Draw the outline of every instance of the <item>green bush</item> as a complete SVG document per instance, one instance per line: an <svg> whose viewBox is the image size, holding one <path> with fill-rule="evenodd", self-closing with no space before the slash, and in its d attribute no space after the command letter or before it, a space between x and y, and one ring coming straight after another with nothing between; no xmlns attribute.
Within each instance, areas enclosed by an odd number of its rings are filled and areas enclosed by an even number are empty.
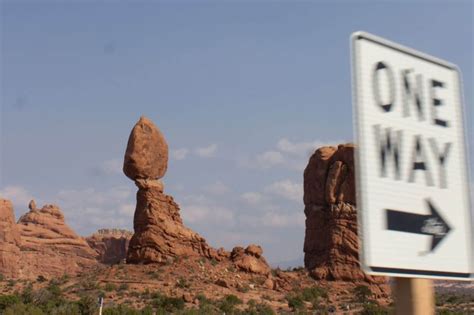
<svg viewBox="0 0 474 315"><path fill-rule="evenodd" d="M246 315L275 315L274 311L271 307L264 303L257 303L253 300L248 301L248 306L244 313Z"/></svg>
<svg viewBox="0 0 474 315"><path fill-rule="evenodd" d="M240 300L237 296L233 295L226 295L219 303L219 309L226 314L233 314L235 311L235 306L239 304L242 304L242 300Z"/></svg>
<svg viewBox="0 0 474 315"><path fill-rule="evenodd" d="M1 295L0 298L0 313L4 310L13 305L21 303L21 300L19 296L15 295Z"/></svg>
<svg viewBox="0 0 474 315"><path fill-rule="evenodd" d="M169 297L159 294L161 293L158 293L154 294L153 306L160 310L160 309L166 312L175 312L175 311L184 309L184 300L181 298Z"/></svg>
<svg viewBox="0 0 474 315"><path fill-rule="evenodd" d="M286 297L288 303L288 307L289 307L294 311L299 311L304 309L305 307L305 305L303 299L301 295L294 294Z"/></svg>
<svg viewBox="0 0 474 315"><path fill-rule="evenodd" d="M301 294L304 301L313 302L311 303L316 302L320 298L328 298L328 293L326 289L319 287L313 287L309 288L304 288Z"/></svg>
<svg viewBox="0 0 474 315"><path fill-rule="evenodd" d="M34 305L30 304L26 305L22 303L18 303L20 304L15 304L7 308L2 314L5 315L47 315L42 310ZM70 314L73 315L75 314Z"/></svg>
<svg viewBox="0 0 474 315"><path fill-rule="evenodd" d="M384 307L373 301L372 301L365 303L363 309L360 313L362 315L386 315L390 314L390 310Z"/></svg>
<svg viewBox="0 0 474 315"><path fill-rule="evenodd" d="M372 293L368 287L369 286L364 285L360 285L355 288L354 288L353 292L356 298L357 302L364 303L366 303L370 301L370 297L372 296Z"/></svg>
<svg viewBox="0 0 474 315"><path fill-rule="evenodd" d="M116 285L113 283L106 283L105 288L104 286L105 291L109 292L117 290L116 289Z"/></svg>

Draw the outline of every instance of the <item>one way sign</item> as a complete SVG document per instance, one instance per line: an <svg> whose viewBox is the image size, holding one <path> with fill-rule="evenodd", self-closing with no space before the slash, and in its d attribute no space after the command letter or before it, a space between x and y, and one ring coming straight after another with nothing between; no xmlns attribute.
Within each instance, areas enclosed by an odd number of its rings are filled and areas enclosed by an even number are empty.
<svg viewBox="0 0 474 315"><path fill-rule="evenodd" d="M402 46L370 34L358 32L352 35L352 54L355 127L357 141L356 160L357 192L357 205L359 210L359 231L361 238L361 262L366 273L394 276L469 279L474 272L472 217L469 198L468 173L460 72L455 65Z"/></svg>

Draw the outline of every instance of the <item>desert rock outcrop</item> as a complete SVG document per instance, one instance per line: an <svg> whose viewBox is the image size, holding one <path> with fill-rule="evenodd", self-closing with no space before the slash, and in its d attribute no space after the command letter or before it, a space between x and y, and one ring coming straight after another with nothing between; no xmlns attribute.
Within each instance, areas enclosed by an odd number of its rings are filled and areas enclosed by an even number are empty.
<svg viewBox="0 0 474 315"><path fill-rule="evenodd" d="M252 245L246 249L236 250L230 253L221 248L217 250L209 246L204 238L184 225L180 215L180 208L171 196L165 194L163 183L160 179L165 173L168 160L166 141L153 123L145 117L141 117L132 130L126 151L124 165L124 174L134 180L138 188L137 201L134 217L134 233L130 241L127 256L127 262L135 264L162 263L169 261L177 257L203 257L220 261L227 259L231 259L235 266L241 270L253 273L266 274L270 273L270 268L262 255L262 250L260 246ZM130 169L140 169L156 171L145 171L129 172ZM141 148L145 151L143 159L140 152Z"/></svg>
<svg viewBox="0 0 474 315"><path fill-rule="evenodd" d="M385 278L366 275L360 268L358 255L357 216L355 193L354 170L354 145L348 144L335 147L321 147L312 155L304 172L304 197L306 221L306 229L304 245L305 259L305 266L315 279L355 281L359 280L374 283L385 283Z"/></svg>
<svg viewBox="0 0 474 315"><path fill-rule="evenodd" d="M12 203L8 200L0 199L0 273L5 276L11 278L20 277L20 252L21 238L19 230L16 224Z"/></svg>
<svg viewBox="0 0 474 315"><path fill-rule="evenodd" d="M178 256L204 256L209 257L217 252L208 246L204 238L195 232L184 226L179 213L179 207L174 201L172 197L163 193L163 183L158 179L163 177L166 171L168 160L168 149L165 138L149 118L141 117L131 132L126 150L123 169L126 176L134 180L138 188L136 209L134 216L134 233L130 241L127 257L127 263L142 263L165 262Z"/></svg>
<svg viewBox="0 0 474 315"><path fill-rule="evenodd" d="M32 278L39 274L48 277L60 276L66 273L71 274L76 274L81 272L87 267L92 266L97 263L96 258L97 254L92 250L84 239L76 234L66 223L62 211L56 205L46 205L39 209L35 207L31 207L30 211L20 218L17 225L21 236L21 257L22 261L21 268L22 276L28 278Z"/></svg>
<svg viewBox="0 0 474 315"><path fill-rule="evenodd" d="M86 238L86 240L90 247L96 251L98 255L99 262L106 264L116 264L121 262L125 260L130 240L133 234L132 232L126 230L118 229L101 229L97 231L97 232Z"/></svg>

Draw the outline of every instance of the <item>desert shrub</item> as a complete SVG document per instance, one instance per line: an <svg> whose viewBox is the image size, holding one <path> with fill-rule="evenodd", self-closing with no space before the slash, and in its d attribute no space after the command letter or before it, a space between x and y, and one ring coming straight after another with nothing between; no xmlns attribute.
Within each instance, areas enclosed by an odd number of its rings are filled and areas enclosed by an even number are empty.
<svg viewBox="0 0 474 315"><path fill-rule="evenodd" d="M182 298L168 297L159 293L155 293L153 301L152 303L154 307L158 309L158 311L173 312L184 309L184 301Z"/></svg>
<svg viewBox="0 0 474 315"><path fill-rule="evenodd" d="M12 279L10 279L9 281L8 279L7 286L10 287L14 287L16 285L16 281Z"/></svg>
<svg viewBox="0 0 474 315"><path fill-rule="evenodd" d="M36 280L38 282L44 282L48 280L43 276L43 275L39 275Z"/></svg>
<svg viewBox="0 0 474 315"><path fill-rule="evenodd" d="M288 303L288 307L294 311L299 311L304 309L305 307L304 301L301 295L297 294L291 294L286 297L286 299Z"/></svg>
<svg viewBox="0 0 474 315"><path fill-rule="evenodd" d="M116 289L116 285L113 283L106 283L105 288L104 286L105 291L109 292L117 290Z"/></svg>
<svg viewBox="0 0 474 315"><path fill-rule="evenodd" d="M15 304L19 304L21 301L20 297L16 295L0 295L0 312Z"/></svg>
<svg viewBox="0 0 474 315"><path fill-rule="evenodd" d="M103 315L140 315L144 314L142 311L134 309L122 304L114 307L105 308L103 312Z"/></svg>
<svg viewBox="0 0 474 315"><path fill-rule="evenodd" d="M5 278L3 274L0 274L0 283L2 280L3 282Z"/></svg>
<svg viewBox="0 0 474 315"><path fill-rule="evenodd" d="M356 299L356 301L361 303L365 303L369 302L370 298L372 295L372 293L369 288L365 285L359 285L353 289L353 294L355 295Z"/></svg>
<svg viewBox="0 0 474 315"><path fill-rule="evenodd" d="M248 306L245 311L244 314L249 315L275 315L275 313L273 309L268 305L264 303L258 303L254 300L250 300L248 303Z"/></svg>
<svg viewBox="0 0 474 315"><path fill-rule="evenodd" d="M364 304L363 309L359 314L364 315L383 315L390 314L390 310L384 307L373 301L371 301Z"/></svg>
<svg viewBox="0 0 474 315"><path fill-rule="evenodd" d="M24 287L23 291L22 291L20 296L23 303L26 304L32 303L34 298L33 293L33 288L31 283L28 284L28 285Z"/></svg>
<svg viewBox="0 0 474 315"><path fill-rule="evenodd" d="M60 305L59 305L52 309L51 310L48 314L53 315L82 315L78 304L76 303L70 302L66 302Z"/></svg>
<svg viewBox="0 0 474 315"><path fill-rule="evenodd" d="M88 295L83 295L77 303L81 315L93 315L97 313L98 311L98 306L97 299L93 297Z"/></svg>
<svg viewBox="0 0 474 315"><path fill-rule="evenodd" d="M189 288L190 286L190 285L185 278L181 277L180 277L177 282L177 286L181 288Z"/></svg>
<svg viewBox="0 0 474 315"><path fill-rule="evenodd" d="M240 300L237 296L233 295L227 295L220 301L219 302L219 309L226 314L233 314L235 310L235 306L239 304L242 304L242 300Z"/></svg>
<svg viewBox="0 0 474 315"><path fill-rule="evenodd" d="M118 287L118 291L127 291L129 288L129 284L125 283L123 283Z"/></svg>
<svg viewBox="0 0 474 315"><path fill-rule="evenodd" d="M316 301L320 298L328 298L328 293L326 289L319 287L312 287L308 288L304 288L301 293L303 301L314 302L318 302Z"/></svg>
<svg viewBox="0 0 474 315"><path fill-rule="evenodd" d="M5 310L2 314L5 315L46 315L41 309L34 305L30 304L28 304L19 303L11 306L6 309Z"/></svg>

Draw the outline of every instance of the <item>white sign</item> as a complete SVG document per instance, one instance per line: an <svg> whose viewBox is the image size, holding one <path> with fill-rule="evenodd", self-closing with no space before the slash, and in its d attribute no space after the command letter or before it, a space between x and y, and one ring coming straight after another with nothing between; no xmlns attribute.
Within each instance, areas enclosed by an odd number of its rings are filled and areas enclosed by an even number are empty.
<svg viewBox="0 0 474 315"><path fill-rule="evenodd" d="M356 158L357 194L357 206L359 210L359 231L361 238L361 262L365 271L370 274L412 277L468 279L474 271L472 221L469 197L469 186L464 127L460 71L455 65L413 50L367 33L357 32L352 35L353 90L354 94L355 128L357 140Z"/></svg>

